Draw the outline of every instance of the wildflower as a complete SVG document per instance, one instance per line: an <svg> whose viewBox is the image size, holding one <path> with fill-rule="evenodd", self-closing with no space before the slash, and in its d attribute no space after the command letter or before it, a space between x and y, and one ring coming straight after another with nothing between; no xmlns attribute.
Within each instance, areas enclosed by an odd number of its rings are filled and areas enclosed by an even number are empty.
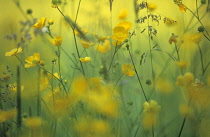
<svg viewBox="0 0 210 137"><path fill-rule="evenodd" d="M179 9L182 13L186 12L187 9L185 5L183 4L178 4L179 8Z"/></svg>
<svg viewBox="0 0 210 137"><path fill-rule="evenodd" d="M128 64L124 64L122 67L122 70L125 75L130 76L134 76L135 72L134 70L133 72L133 65Z"/></svg>
<svg viewBox="0 0 210 137"><path fill-rule="evenodd" d="M203 34L199 32L199 33L194 34L190 36L190 40L196 44L199 44L202 38Z"/></svg>
<svg viewBox="0 0 210 137"><path fill-rule="evenodd" d="M39 21L32 26L37 29L42 29L45 25L46 18L44 17L43 18L42 17Z"/></svg>
<svg viewBox="0 0 210 137"><path fill-rule="evenodd" d="M176 85L183 87L185 85L185 81L184 76L178 76L176 81Z"/></svg>
<svg viewBox="0 0 210 137"><path fill-rule="evenodd" d="M81 39L82 46L85 48L88 48L93 46L94 44L92 42L86 41Z"/></svg>
<svg viewBox="0 0 210 137"><path fill-rule="evenodd" d="M157 6L155 4L149 3L148 2L147 6L150 11L151 11L155 10Z"/></svg>
<svg viewBox="0 0 210 137"><path fill-rule="evenodd" d="M14 56L22 52L22 48L20 47L18 48L13 49L9 52L7 52L6 51L5 56Z"/></svg>
<svg viewBox="0 0 210 137"><path fill-rule="evenodd" d="M111 37L107 36L99 36L93 33L93 34L96 38L98 42L105 42L105 40L107 40Z"/></svg>
<svg viewBox="0 0 210 137"><path fill-rule="evenodd" d="M88 33L88 30L87 29L83 29L79 30L80 29L75 29L74 32L76 36L81 37L87 33Z"/></svg>
<svg viewBox="0 0 210 137"><path fill-rule="evenodd" d="M95 49L99 52L104 53L108 53L106 52L110 51L111 48L109 40L104 40L106 41L102 44L104 45L100 45L100 44L96 46L96 48Z"/></svg>
<svg viewBox="0 0 210 137"><path fill-rule="evenodd" d="M6 111L0 109L0 123L3 122L14 119L17 113L17 110L15 109L13 109Z"/></svg>
<svg viewBox="0 0 210 137"><path fill-rule="evenodd" d="M49 25L53 25L54 23L54 22L51 18L48 22Z"/></svg>
<svg viewBox="0 0 210 137"><path fill-rule="evenodd" d="M53 74L53 75L49 73L48 72L48 77L51 79L57 79L55 78L60 79L60 77L58 73L57 72Z"/></svg>
<svg viewBox="0 0 210 137"><path fill-rule="evenodd" d="M128 31L132 26L133 25L129 22L127 21L123 21L119 23L118 23L117 27L118 26L124 27L125 31Z"/></svg>
<svg viewBox="0 0 210 137"><path fill-rule="evenodd" d="M150 128L153 127L157 120L158 115L160 110L160 107L156 101L152 100L149 101L151 102L147 102L147 101L143 104L144 110L143 109L144 114L143 119L143 123L146 128Z"/></svg>
<svg viewBox="0 0 210 137"><path fill-rule="evenodd" d="M118 41L114 41L112 42L113 46L117 47L115 46L120 47L121 46L123 42Z"/></svg>
<svg viewBox="0 0 210 137"><path fill-rule="evenodd" d="M163 78L161 78L157 80L156 83L156 87L159 92L168 93L172 92L173 88L173 86L171 82L170 81Z"/></svg>
<svg viewBox="0 0 210 137"><path fill-rule="evenodd" d="M62 37L58 36L57 36L53 39L51 39L51 42L53 45L59 47L57 46L61 46L63 39Z"/></svg>
<svg viewBox="0 0 210 137"><path fill-rule="evenodd" d="M24 118L23 121L27 127L32 128L30 129L34 129L40 127L42 124L42 119L39 117L30 117L28 118Z"/></svg>
<svg viewBox="0 0 210 137"><path fill-rule="evenodd" d="M187 105L182 104L181 106L180 104L180 109L179 107L180 113L184 116L188 116L192 114L192 109Z"/></svg>
<svg viewBox="0 0 210 137"><path fill-rule="evenodd" d="M184 74L184 77L186 84L191 84L194 80L194 75L192 73L188 72Z"/></svg>
<svg viewBox="0 0 210 137"><path fill-rule="evenodd" d="M84 58L80 58L80 61L86 63L91 61L91 58L90 57L86 57Z"/></svg>
<svg viewBox="0 0 210 137"><path fill-rule="evenodd" d="M112 35L112 39L116 40L117 41L123 42L124 40L128 38L129 34L128 31L126 31L124 27L120 26L118 26L114 28L113 31L114 35Z"/></svg>
<svg viewBox="0 0 210 137"><path fill-rule="evenodd" d="M172 35L169 40L169 42L170 44L175 43L176 45L177 41L177 37L179 37L173 34L175 33L172 33Z"/></svg>
<svg viewBox="0 0 210 137"><path fill-rule="evenodd" d="M25 68L28 68L33 67L40 63L41 59L40 61L40 54L38 53L33 53L33 56L30 56L25 59L26 65L25 63ZM43 62L42 61L42 63L43 63Z"/></svg>
<svg viewBox="0 0 210 137"><path fill-rule="evenodd" d="M118 19L122 19L122 20L127 18L128 11L126 9L122 9L124 10L121 10L120 14L118 15Z"/></svg>
<svg viewBox="0 0 210 137"><path fill-rule="evenodd" d="M189 64L185 61L180 60L180 61L177 62L178 67L182 68L186 68L188 65Z"/></svg>

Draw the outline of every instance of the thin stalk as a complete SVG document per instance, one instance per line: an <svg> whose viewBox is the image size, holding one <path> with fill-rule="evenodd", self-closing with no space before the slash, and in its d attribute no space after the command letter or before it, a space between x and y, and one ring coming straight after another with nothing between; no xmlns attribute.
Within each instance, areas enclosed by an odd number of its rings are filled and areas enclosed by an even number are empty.
<svg viewBox="0 0 210 137"><path fill-rule="evenodd" d="M41 78L40 73L40 67L38 67L38 75L37 88L37 116L41 116L41 101L40 97L41 99L40 94L40 83L41 85L40 80L40 76Z"/></svg>
<svg viewBox="0 0 210 137"><path fill-rule="evenodd" d="M205 67L203 72L202 75L203 77L204 75L204 74L209 66L210 64L210 62L209 62L206 67Z"/></svg>
<svg viewBox="0 0 210 137"><path fill-rule="evenodd" d="M17 100L16 98L17 102L17 134L18 136L22 125L22 121L21 108L22 108L21 101L21 74L20 67L18 64L17 69Z"/></svg>
<svg viewBox="0 0 210 137"><path fill-rule="evenodd" d="M80 58L80 55L77 43L76 36L74 32L75 28L76 30L76 25L73 27L70 22L66 20L67 22L70 26L72 30L73 34L74 41L77 54L78 58ZM82 62L80 62L80 63L82 70L83 75L85 76L85 73L84 68ZM65 19L66 19L66 17L58 7L57 8L58 10Z"/></svg>
<svg viewBox="0 0 210 137"><path fill-rule="evenodd" d="M175 45L175 49L177 54L178 61L180 61L179 51L176 44L173 45ZM182 76L184 74L182 68L180 68L181 70Z"/></svg>
<svg viewBox="0 0 210 137"><path fill-rule="evenodd" d="M127 49L129 53L132 63L134 67L134 70L137 76L138 80L139 83L143 93L145 99L148 103L148 99L147 98L144 90L139 76L137 70L132 56L130 50L128 46Z"/></svg>
<svg viewBox="0 0 210 137"><path fill-rule="evenodd" d="M110 71L114 58L118 50L117 51L117 47L116 45L114 53L112 57L110 65L108 69L108 73Z"/></svg>
<svg viewBox="0 0 210 137"><path fill-rule="evenodd" d="M197 45L199 50L201 62L202 69L202 73L203 75L205 71L204 67L203 56L199 43Z"/></svg>
<svg viewBox="0 0 210 137"><path fill-rule="evenodd" d="M60 48L59 45L57 51L58 49L58 56L57 54L58 58L58 65L59 77L62 83L61 72L61 68L60 55Z"/></svg>
<svg viewBox="0 0 210 137"><path fill-rule="evenodd" d="M179 133L178 137L181 137L181 135L183 131L186 120L186 117L185 117L182 123Z"/></svg>

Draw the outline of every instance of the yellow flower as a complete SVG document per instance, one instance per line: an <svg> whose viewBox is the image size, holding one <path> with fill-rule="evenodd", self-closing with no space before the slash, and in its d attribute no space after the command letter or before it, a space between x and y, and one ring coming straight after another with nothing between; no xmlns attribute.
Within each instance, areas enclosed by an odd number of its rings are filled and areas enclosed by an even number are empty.
<svg viewBox="0 0 210 137"><path fill-rule="evenodd" d="M134 76L135 72L134 70L133 72L133 65L128 64L124 64L122 67L122 70L125 75L130 76Z"/></svg>
<svg viewBox="0 0 210 137"><path fill-rule="evenodd" d="M114 28L113 31L114 35L112 35L112 39L116 40L117 41L123 42L124 40L128 38L129 34L128 31L126 31L124 27L120 26L118 26Z"/></svg>
<svg viewBox="0 0 210 137"><path fill-rule="evenodd" d="M40 54L38 53L33 53L33 56L30 56L25 59L26 65L25 63L25 68L28 68L33 67L40 63Z"/></svg>
<svg viewBox="0 0 210 137"><path fill-rule="evenodd" d="M102 44L104 45L97 45L95 49L99 52L104 53L108 53L106 52L110 51L111 48L109 40L107 40Z"/></svg>
<svg viewBox="0 0 210 137"><path fill-rule="evenodd" d="M177 64L180 68L186 68L188 65L189 64L185 61L178 61Z"/></svg>
<svg viewBox="0 0 210 137"><path fill-rule="evenodd" d="M48 22L49 25L53 25L54 22L53 19L50 19Z"/></svg>
<svg viewBox="0 0 210 137"><path fill-rule="evenodd" d="M149 128L154 127L152 126L156 123L159 112L160 111L160 107L156 101L152 100L149 101L151 102L147 102L147 101L143 104L144 110L143 109L144 114L143 119L143 124L145 128Z"/></svg>
<svg viewBox="0 0 210 137"><path fill-rule="evenodd" d="M123 21L119 23L118 24L117 26L125 27L124 28L127 32L132 26L131 22L125 21Z"/></svg>
<svg viewBox="0 0 210 137"><path fill-rule="evenodd" d="M118 41L114 41L112 42L113 46L117 47L115 46L120 47L122 43L123 42Z"/></svg>
<svg viewBox="0 0 210 137"><path fill-rule="evenodd" d="M53 39L51 39L51 43L55 46L61 46L63 39L62 37L58 36L57 36Z"/></svg>
<svg viewBox="0 0 210 137"><path fill-rule="evenodd" d="M0 123L3 122L14 119L17 113L16 109L13 109L6 111L0 109Z"/></svg>
<svg viewBox="0 0 210 137"><path fill-rule="evenodd" d="M173 91L173 87L172 82L164 78L159 78L156 82L155 88L156 86L157 90L157 91L165 93L171 93Z"/></svg>
<svg viewBox="0 0 210 137"><path fill-rule="evenodd" d="M170 44L175 43L176 45L177 41L177 37L179 37L173 34L175 33L172 33L172 35L169 40L169 42Z"/></svg>
<svg viewBox="0 0 210 137"><path fill-rule="evenodd" d="M93 34L96 38L98 41L99 42L103 42L111 37L107 36L99 36L94 33Z"/></svg>
<svg viewBox="0 0 210 137"><path fill-rule="evenodd" d="M13 49L9 52L7 52L6 51L5 56L14 56L22 52L22 48L20 47L18 48Z"/></svg>
<svg viewBox="0 0 210 137"><path fill-rule="evenodd" d="M183 4L178 4L180 11L184 13L184 11L185 13L187 9L185 5Z"/></svg>
<svg viewBox="0 0 210 137"><path fill-rule="evenodd" d="M188 105L184 104L181 104L183 105L180 105L179 109L181 114L184 116L188 116L192 114L192 107L191 109Z"/></svg>
<svg viewBox="0 0 210 137"><path fill-rule="evenodd" d="M188 72L184 74L184 77L186 84L190 84L194 82L195 78L194 80L194 75L192 73Z"/></svg>
<svg viewBox="0 0 210 137"><path fill-rule="evenodd" d="M24 118L23 121L27 127L32 128L30 129L34 129L40 127L42 124L43 123L41 118L39 117L31 117L27 118Z"/></svg>
<svg viewBox="0 0 210 137"><path fill-rule="evenodd" d="M149 10L151 11L155 10L157 6L155 4L149 3L147 5Z"/></svg>
<svg viewBox="0 0 210 137"><path fill-rule="evenodd" d="M39 21L32 26L37 29L42 29L45 25L46 18L44 17L43 18L42 17Z"/></svg>
<svg viewBox="0 0 210 137"><path fill-rule="evenodd" d="M185 86L185 80L184 76L181 76L181 75L177 77L176 84L177 86L181 86L181 87Z"/></svg>
<svg viewBox="0 0 210 137"><path fill-rule="evenodd" d="M91 58L90 57L86 57L84 58L80 58L80 61L86 63L91 61Z"/></svg>
<svg viewBox="0 0 210 137"><path fill-rule="evenodd" d="M200 43L201 40L203 35L202 33L197 33L195 34L194 34L190 36L190 40L196 44Z"/></svg>
<svg viewBox="0 0 210 137"><path fill-rule="evenodd" d="M94 44L92 42L86 41L81 39L82 46L85 48L88 48L93 46Z"/></svg>
<svg viewBox="0 0 210 137"><path fill-rule="evenodd" d="M127 17L128 11L126 9L122 9L124 10L121 10L120 14L118 15L118 19L126 19Z"/></svg>
<svg viewBox="0 0 210 137"><path fill-rule="evenodd" d="M87 32L88 34L88 30L86 29L80 29L82 30L78 29L79 30L75 29L74 32L76 36L80 37L86 34Z"/></svg>

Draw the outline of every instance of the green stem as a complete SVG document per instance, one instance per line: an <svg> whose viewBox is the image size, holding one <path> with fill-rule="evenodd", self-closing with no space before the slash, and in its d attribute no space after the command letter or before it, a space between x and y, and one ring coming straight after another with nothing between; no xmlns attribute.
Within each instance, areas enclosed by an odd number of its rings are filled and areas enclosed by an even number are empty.
<svg viewBox="0 0 210 137"><path fill-rule="evenodd" d="M134 66L134 70L137 76L138 80L139 83L143 93L145 99L148 103L148 99L147 98L144 90L139 76L134 62L133 59L133 58L130 51L129 47L127 47L127 49L129 52L130 57L133 65Z"/></svg>
<svg viewBox="0 0 210 137"><path fill-rule="evenodd" d="M203 75L205 71L204 66L203 57L201 49L199 43L197 45L199 50L201 62L202 69L202 73Z"/></svg>
<svg viewBox="0 0 210 137"><path fill-rule="evenodd" d="M182 123L181 128L179 132L179 133L178 137L181 137L181 135L183 131L186 120L186 117L185 117Z"/></svg>

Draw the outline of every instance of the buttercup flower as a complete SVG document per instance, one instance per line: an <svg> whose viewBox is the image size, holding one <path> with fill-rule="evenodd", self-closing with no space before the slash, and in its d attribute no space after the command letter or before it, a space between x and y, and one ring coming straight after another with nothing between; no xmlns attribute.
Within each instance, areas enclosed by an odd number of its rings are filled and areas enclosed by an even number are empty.
<svg viewBox="0 0 210 137"><path fill-rule="evenodd" d="M114 28L113 31L114 35L112 35L112 39L116 40L117 41L123 42L124 40L128 38L129 35L128 30L127 32L125 28L121 26L118 26Z"/></svg>
<svg viewBox="0 0 210 137"><path fill-rule="evenodd" d="M156 5L151 3L148 3L147 6L150 11L152 11L156 9Z"/></svg>
<svg viewBox="0 0 210 137"><path fill-rule="evenodd" d="M28 68L33 67L40 63L40 61L41 61L43 65L43 61L40 60L40 54L38 53L33 53L33 56L30 56L25 59L26 65L25 63L25 68Z"/></svg>
<svg viewBox="0 0 210 137"><path fill-rule="evenodd" d="M178 4L180 11L184 13L184 11L185 13L187 9L185 5L183 4Z"/></svg>
<svg viewBox="0 0 210 137"><path fill-rule="evenodd" d="M199 33L194 34L190 36L190 40L196 44L200 43L201 40L203 36L203 34L199 32Z"/></svg>
<svg viewBox="0 0 210 137"><path fill-rule="evenodd" d="M85 48L88 48L93 46L94 44L92 42L86 41L81 39L82 46Z"/></svg>
<svg viewBox="0 0 210 137"><path fill-rule="evenodd" d="M6 51L5 56L14 56L22 52L22 48L20 47L18 48L13 49L9 52L7 52Z"/></svg>
<svg viewBox="0 0 210 137"><path fill-rule="evenodd" d="M98 45L96 46L96 50L102 53L108 53L106 52L110 51L111 48L109 40L106 40L103 45Z"/></svg>
<svg viewBox="0 0 210 137"><path fill-rule="evenodd" d="M90 57L86 57L84 58L80 58L80 61L86 63L91 61L91 58Z"/></svg>
<svg viewBox="0 0 210 137"><path fill-rule="evenodd" d="M120 14L118 15L118 19L126 19L127 17L128 12L127 14L128 11L126 9L122 9L124 10L121 10Z"/></svg>
<svg viewBox="0 0 210 137"><path fill-rule="evenodd" d="M76 36L80 37L86 34L87 32L88 34L88 30L86 29L81 29L79 30L75 29L74 32Z"/></svg>
<svg viewBox="0 0 210 137"><path fill-rule="evenodd" d="M37 29L42 29L45 25L46 18L44 17L43 18L42 17L39 21L32 26Z"/></svg>
<svg viewBox="0 0 210 137"><path fill-rule="evenodd" d="M62 37L58 36L57 36L53 39L51 39L51 43L55 46L61 46L63 39Z"/></svg>
<svg viewBox="0 0 210 137"><path fill-rule="evenodd" d="M122 67L122 70L125 75L130 76L134 76L135 72L134 70L133 72L133 65L128 64L124 64Z"/></svg>
<svg viewBox="0 0 210 137"><path fill-rule="evenodd" d="M127 32L132 26L131 22L125 21L123 21L119 23L118 24L117 26L125 27L124 28Z"/></svg>
<svg viewBox="0 0 210 137"><path fill-rule="evenodd" d="M186 68L188 66L188 62L180 60L180 61L177 62L178 67L182 68Z"/></svg>

